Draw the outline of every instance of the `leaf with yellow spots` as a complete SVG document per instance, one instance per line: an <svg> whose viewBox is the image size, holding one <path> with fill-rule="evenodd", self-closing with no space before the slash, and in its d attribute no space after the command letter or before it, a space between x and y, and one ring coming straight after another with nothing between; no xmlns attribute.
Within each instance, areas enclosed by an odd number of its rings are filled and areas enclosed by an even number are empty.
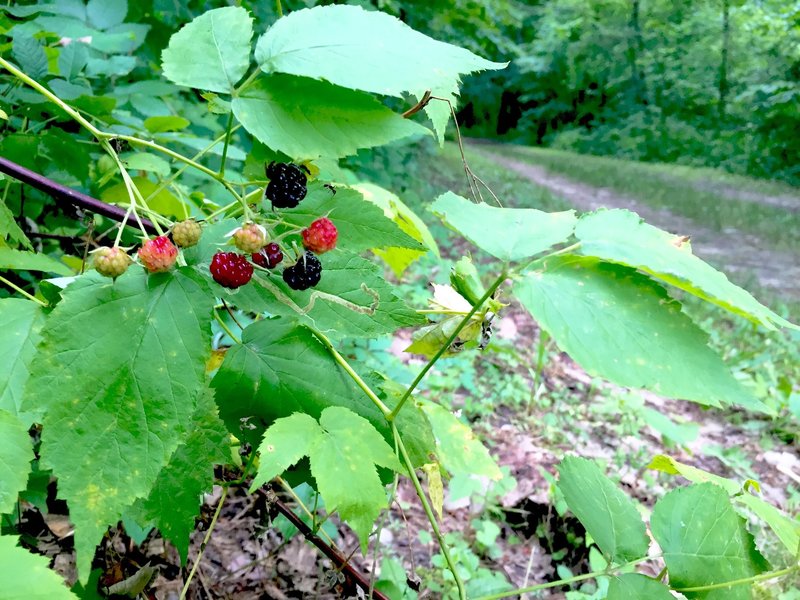
<svg viewBox="0 0 800 600"><path fill-rule="evenodd" d="M735 379L722 360L707 344L707 336L681 309L680 303L670 298L662 286L631 268L573 255L566 255L546 261L542 269L527 274L513 286L516 297L567 354L591 374L605 378L616 384L636 388L645 388L663 396L694 401L713 406L737 404L753 411L769 412L768 408L756 399Z"/></svg>
<svg viewBox="0 0 800 600"><path fill-rule="evenodd" d="M437 462L423 464L422 469L426 475L428 487L428 494L431 504L440 521L444 518L442 513L444 498L443 485L440 466Z"/></svg>
<svg viewBox="0 0 800 600"><path fill-rule="evenodd" d="M43 416L41 460L58 478L59 496L67 501L75 528L76 561L82 583L87 580L96 545L108 526L117 522L126 508L150 493L157 477L190 430L199 392L205 388L205 365L211 352L211 316L214 299L204 280L189 267L151 276L136 267L114 281L93 273L80 276L62 292L62 300L47 317L23 399L22 410Z"/></svg>
<svg viewBox="0 0 800 600"><path fill-rule="evenodd" d="M277 420L266 432L260 448L261 464L253 484L254 488L268 481L305 456L309 455L311 472L326 506L335 507L340 515L355 531L364 550L374 523L382 509L388 508L387 496L376 466L402 471L402 467L390 446L368 420L343 407L330 407L323 410L318 424L311 416L299 413Z"/></svg>

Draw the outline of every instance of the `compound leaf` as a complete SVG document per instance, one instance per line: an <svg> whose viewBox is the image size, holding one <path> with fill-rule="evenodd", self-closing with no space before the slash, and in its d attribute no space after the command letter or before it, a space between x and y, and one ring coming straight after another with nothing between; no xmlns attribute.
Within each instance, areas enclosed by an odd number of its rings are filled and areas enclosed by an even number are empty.
<svg viewBox="0 0 800 600"><path fill-rule="evenodd" d="M204 387L205 364L210 354L210 319L214 300L205 282L188 267L164 274L147 275L142 269L133 268L114 282L93 273L79 277L62 293L63 298L47 319L23 400L23 410L44 414L41 453L43 462L59 479L59 495L68 502L75 532L78 572L85 583L95 546L108 525L115 522L136 499L148 495L160 472L189 430L199 391Z"/></svg>
<svg viewBox="0 0 800 600"><path fill-rule="evenodd" d="M246 73L250 59L250 41L253 34L252 19L245 8L230 6L207 11L183 27L171 37L168 47L162 53L163 75L176 84L221 93L231 93L237 83Z"/></svg>
<svg viewBox="0 0 800 600"><path fill-rule="evenodd" d="M31 441L26 427L17 416L7 411L0 409L0 515L13 511L19 492L25 489L30 469L30 462L34 457Z"/></svg>
<svg viewBox="0 0 800 600"><path fill-rule="evenodd" d="M320 420L324 433L310 449L311 472L327 507L336 507L340 515L353 529L360 539L362 550L366 551L369 534L382 509L388 508L387 496L375 465L401 471L402 467L392 449L371 423L362 417L343 407L329 407L323 411Z"/></svg>
<svg viewBox="0 0 800 600"><path fill-rule="evenodd" d="M427 129L393 112L369 95L312 79L282 75L261 76L244 89L232 102L232 109L237 119L253 136L273 150L282 152L296 159L310 159L320 157L338 158L354 154L359 149L381 145L413 135L429 134Z"/></svg>
<svg viewBox="0 0 800 600"><path fill-rule="evenodd" d="M710 483L702 483L671 491L657 502L651 517L651 531L662 550L669 573L671 587L679 591L684 588L712 585L747 578L765 571L770 567L755 548L752 535L747 531L744 520L735 513L727 494L722 488ZM689 598L716 598L729 600L750 599L750 586L741 585L704 592L682 592Z"/></svg>
<svg viewBox="0 0 800 600"><path fill-rule="evenodd" d="M229 349L212 383L216 391L221 415L232 433L255 444L259 443L263 430L277 419L299 412L318 419L325 408L332 406L344 407L365 418L389 441L393 438L382 414L338 364L327 349L308 328L286 318L260 320L245 328L241 344ZM417 407L408 405L399 413L396 422L407 446L413 462L418 466L428 462L428 453L434 449L434 439L427 421ZM392 395L382 399L390 409L396 402L396 398ZM373 390L379 391L381 383L367 377ZM241 420L248 420L243 427Z"/></svg>
<svg viewBox="0 0 800 600"><path fill-rule="evenodd" d="M556 244L566 241L572 234L576 220L574 211L548 213L534 209L508 208L493 207L483 203L474 203L451 192L446 192L433 203L431 210L442 218L445 222L475 245L498 259L506 261L517 261L534 256Z"/></svg>
<svg viewBox="0 0 800 600"><path fill-rule="evenodd" d="M0 535L0 579L3 583L3 598L7 600L78 600L76 596L67 588L63 579L54 571L49 568L49 561L47 557L35 554L17 545L18 538L14 536Z"/></svg>
<svg viewBox="0 0 800 600"><path fill-rule="evenodd" d="M736 380L721 360L707 345L707 335L681 311L681 305L669 297L661 286L630 268L580 257L566 256L547 260L542 271L528 273L514 285L514 294L540 324L572 358L591 374L603 377L620 385L651 390L659 394L715 406L738 404L752 410L769 411L764 405L750 395Z"/></svg>
<svg viewBox="0 0 800 600"><path fill-rule="evenodd" d="M771 329L775 329L776 325L796 327L757 301L750 293L730 282L724 274L718 271L693 254L685 238L670 234L644 222L636 213L621 209L608 210L604 209L581 217L575 229L575 235L581 242L579 250L581 254L600 258L639 269L654 277Z"/></svg>
<svg viewBox="0 0 800 600"><path fill-rule="evenodd" d="M29 367L39 341L39 332L44 321L44 314L40 305L30 301L13 298L0 299L0 409L19 415L25 385L29 375ZM27 426L32 424L26 421Z"/></svg>
<svg viewBox="0 0 800 600"><path fill-rule="evenodd" d="M381 94L402 97L407 92L438 89L444 81L458 81L460 75L480 70L505 68L506 64L488 61L462 48L434 40L410 28L395 17L376 11L366 11L356 6L325 6L296 11L276 22L258 41L255 53L256 61L264 72L280 72L326 80L339 86Z"/></svg>
<svg viewBox="0 0 800 600"><path fill-rule="evenodd" d="M608 479L593 461L577 457L566 457L558 467L559 475L558 487L564 495L565 500L570 509L581 522L603 552L618 562L623 563L646 556L649 544L644 524L633 501Z"/></svg>

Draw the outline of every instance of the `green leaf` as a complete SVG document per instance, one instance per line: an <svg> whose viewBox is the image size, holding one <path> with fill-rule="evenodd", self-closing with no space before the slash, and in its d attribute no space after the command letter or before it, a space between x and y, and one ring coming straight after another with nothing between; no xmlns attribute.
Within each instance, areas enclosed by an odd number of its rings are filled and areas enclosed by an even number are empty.
<svg viewBox="0 0 800 600"><path fill-rule="evenodd" d="M0 409L19 415L25 385L29 375L29 367L40 339L39 332L44 321L44 314L40 305L30 301L13 298L0 299ZM29 420L24 419L26 425L32 424Z"/></svg>
<svg viewBox="0 0 800 600"><path fill-rule="evenodd" d="M733 511L727 492L710 482L673 490L658 501L651 515L651 531L662 550L669 573L671 587L677 589L718 584L754 576L767 570L769 566L755 548L752 536L746 529L744 520ZM706 592L684 592L687 598L716 598L728 600L750 599L750 586L742 585Z"/></svg>
<svg viewBox="0 0 800 600"><path fill-rule="evenodd" d="M204 387L205 365L210 355L210 320L214 299L204 282L189 267L164 274L147 275L143 269L133 268L114 282L93 273L79 277L63 292L61 301L47 318L38 351L34 358L22 410L44 414L41 453L43 463L59 478L59 496L68 502L75 531L78 573L85 583L95 547L106 527L119 519L123 511L138 498L147 496L161 471L189 430L199 393Z"/></svg>
<svg viewBox="0 0 800 600"><path fill-rule="evenodd" d="M32 444L25 425L21 422L19 418L10 412L0 409L0 514L10 513L14 508L19 493L26 488L26 484L30 470L30 462L34 457Z"/></svg>
<svg viewBox="0 0 800 600"><path fill-rule="evenodd" d="M170 173L170 167L169 162L160 157L153 154L142 152L138 152L122 157L123 162L128 170L137 171L146 171L155 173L162 177L167 177Z"/></svg>
<svg viewBox="0 0 800 600"><path fill-rule="evenodd" d="M297 159L311 159L323 156L335 158L351 155L359 149L382 145L412 135L429 134L428 130L390 110L370 95L310 79L279 75L262 76L244 89L232 101L233 113L245 129L270 148Z"/></svg>
<svg viewBox="0 0 800 600"><path fill-rule="evenodd" d="M733 480L721 477L714 474L680 462L668 456L658 454L651 462L648 468L659 470L673 475L679 474L693 483L700 483L707 482L715 484L725 490L730 496L735 505L743 505L769 526L783 544L790 555L794 555L800 547L800 523L792 519L774 506L754 495L745 488L752 486L743 485Z"/></svg>
<svg viewBox="0 0 800 600"><path fill-rule="evenodd" d="M273 314L293 317L314 326L333 338L350 337L378 337L394 332L397 328L416 326L425 322L424 317L408 306L396 293L395 287L385 281L381 268L373 262L354 254L336 249L327 253L321 259L323 269L320 283L311 290L299 291L292 290L278 277L257 275L252 284L231 295L230 301L242 309L257 312L268 311ZM350 304L340 304L329 297L340 298Z"/></svg>
<svg viewBox="0 0 800 600"><path fill-rule="evenodd" d="M79 75L88 62L88 50L85 44L75 41L61 49L58 56L58 64L59 74L65 79L69 81Z"/></svg>
<svg viewBox="0 0 800 600"><path fill-rule="evenodd" d="M707 345L707 336L681 310L680 304L669 297L661 286L630 268L572 256L548 259L542 271L528 273L514 285L514 293L523 305L566 352L588 372L624 386L649 389L659 394L715 406L738 404L752 410L769 412L764 405L752 397L734 378L722 361Z"/></svg>
<svg viewBox="0 0 800 600"><path fill-rule="evenodd" d="M66 276L70 276L75 273L63 263L52 258L48 255L16 250L9 248L0 247L0 270L20 270L41 271Z"/></svg>
<svg viewBox="0 0 800 600"><path fill-rule="evenodd" d="M343 407L329 407L322 412L320 423L325 432L311 447L309 455L312 474L317 483L319 491L328 507L336 507L340 515L353 529L360 539L362 551L366 552L370 532L382 509L388 508L387 495L376 469L375 465L393 469L399 472L403 470L392 449L371 423L362 417Z"/></svg>
<svg viewBox="0 0 800 600"><path fill-rule="evenodd" d="M425 246L426 250L411 249L387 243L388 247L381 249L373 248L373 252L387 263L393 271L396 277L401 277L404 271L415 261L424 255L428 249L438 257L440 256L438 245L424 222L397 196L384 188L371 183L359 183L353 187L359 191L365 199L379 207L383 210L384 216L395 222L402 231Z"/></svg>
<svg viewBox="0 0 800 600"><path fill-rule="evenodd" d="M189 120L183 117L169 115L171 116L152 116L145 119L144 124L145 128L149 131L155 133L170 131L177 131L187 128L191 123Z"/></svg>
<svg viewBox="0 0 800 600"><path fill-rule="evenodd" d="M128 9L127 0L89 0L86 7L88 20L95 27L102 30L108 29L124 22Z"/></svg>
<svg viewBox="0 0 800 600"><path fill-rule="evenodd" d="M183 27L171 37L168 47L162 52L162 65L164 76L176 84L221 93L231 93L237 83L246 73L250 60L250 41L253 34L252 19L246 9L232 6L207 11Z"/></svg>
<svg viewBox="0 0 800 600"><path fill-rule="evenodd" d="M607 594L607 600L674 600L675 597L671 594L669 588L658 581L637 573L629 573L614 577L611 577Z"/></svg>
<svg viewBox="0 0 800 600"><path fill-rule="evenodd" d="M47 77L48 73L48 63L44 48L40 41L29 35L18 35L13 38L12 49L12 55L14 59L26 74L36 80L41 80Z"/></svg>
<svg viewBox="0 0 800 600"><path fill-rule="evenodd" d="M4 239L13 244L19 244L29 249L32 249L32 245L22 230L16 222L13 214L1 198L0 200L0 238Z"/></svg>
<svg viewBox="0 0 800 600"><path fill-rule="evenodd" d="M692 254L690 247L681 236L672 235L646 223L635 213L623 209L603 210L582 216L576 227L575 235L581 242L579 253L633 267L667 283L772 329L776 326L794 326L790 323L760 303L748 292L730 282L725 275Z"/></svg>
<svg viewBox="0 0 800 600"><path fill-rule="evenodd" d="M273 424L267 429L258 450L260 457L260 462L257 474L254 478L250 488L251 493L259 487L285 471L304 457L309 455L311 448L324 433L316 420L305 413L297 412L289 416L275 420Z"/></svg>
<svg viewBox="0 0 800 600"><path fill-rule="evenodd" d="M0 579L3 583L3 600L79 600L67 587L63 579L54 571L49 568L50 561L47 557L32 553L17 545L17 536L0 535Z"/></svg>
<svg viewBox="0 0 800 600"><path fill-rule="evenodd" d="M411 235L389 217L385 213L379 206L369 201L358 191L347 188L338 188L335 194L318 182L308 185L307 197L295 209L281 210L281 217L286 223L300 227L306 227L322 215L327 215L338 229L337 247L355 252L360 252L368 249L394 247L405 248L424 252L423 243Z"/></svg>
<svg viewBox="0 0 800 600"><path fill-rule="evenodd" d="M498 480L502 479L502 474L496 462L491 456L485 446L476 437L471 428L463 423L449 411L440 405L427 401L418 401L419 405L427 417L436 439L437 455L441 464L452 476L463 475L472 475L483 476L493 480Z"/></svg>
<svg viewBox="0 0 800 600"><path fill-rule="evenodd" d="M412 29L394 17L377 11L366 11L356 6L327 6L295 11L276 22L258 41L255 53L256 61L265 72L280 72L326 80L339 86L403 98L404 93L437 88L444 81L457 81L460 75L480 70L504 68L507 63L490 62L462 48L434 40Z"/></svg>
<svg viewBox="0 0 800 600"><path fill-rule="evenodd" d="M227 430L219 417L212 393L207 391L199 396L188 434L183 442L171 456L168 463L159 473L152 490L146 500L138 502L134 510L137 522L150 524L158 528L164 537L172 542L178 550L183 563L186 563L189 544L189 537L195 526L195 519L199 513L202 494L211 490L214 482L214 465L230 462L230 455Z"/></svg>
<svg viewBox="0 0 800 600"><path fill-rule="evenodd" d="M576 220L574 210L555 213L547 213L534 209L502 208L490 206L484 203L474 203L451 192L447 192L437 198L431 207L432 211L442 218L448 225L457 231L478 247L500 260L509 261L517 261L531 257L567 240L572 233Z"/></svg>
<svg viewBox="0 0 800 600"><path fill-rule="evenodd" d="M634 502L609 480L593 461L577 457L566 457L558 466L559 476L558 487L563 494L566 502L570 509L581 522L605 555L620 563L632 561L647 555L649 542L645 527Z"/></svg>
<svg viewBox="0 0 800 600"><path fill-rule="evenodd" d="M141 194L147 201L149 208L161 214L181 218L185 216L187 208L181 200L166 188L161 190L151 198L151 196L159 186L145 176L134 176L130 178ZM100 196L103 201L116 204L127 205L131 202L127 188L122 181L102 191Z"/></svg>
<svg viewBox="0 0 800 600"><path fill-rule="evenodd" d="M393 439L390 430L382 414L336 362L328 351L307 328L285 318L260 320L245 328L242 334L243 344L231 347L212 382L223 419L233 434L252 443L258 443L263 430L277 419L300 411L317 419L328 406L344 406L368 420L389 440ZM425 418L416 406L408 405L399 413L396 422L416 466L429 462L427 457L434 445L433 436ZM392 393L382 400L390 408L396 404L396 396ZM372 389L379 393L381 383L367 376ZM241 419L248 419L248 424L242 427Z"/></svg>

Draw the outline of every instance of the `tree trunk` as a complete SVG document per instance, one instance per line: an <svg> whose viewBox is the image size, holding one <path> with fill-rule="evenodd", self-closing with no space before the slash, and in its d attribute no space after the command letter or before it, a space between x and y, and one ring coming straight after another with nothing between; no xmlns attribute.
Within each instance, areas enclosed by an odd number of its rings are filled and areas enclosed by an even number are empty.
<svg viewBox="0 0 800 600"><path fill-rule="evenodd" d="M719 96L719 102L718 106L720 119L724 119L726 114L726 103L729 90L728 71L728 67L730 40L730 0L722 0L723 19L722 26L722 46L718 88Z"/></svg>

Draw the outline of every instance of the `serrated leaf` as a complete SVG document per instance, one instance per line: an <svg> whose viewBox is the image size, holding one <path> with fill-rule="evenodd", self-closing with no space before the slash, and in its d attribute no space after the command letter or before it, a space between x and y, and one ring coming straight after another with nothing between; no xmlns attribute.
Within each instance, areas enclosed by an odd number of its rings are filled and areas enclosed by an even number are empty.
<svg viewBox="0 0 800 600"><path fill-rule="evenodd" d="M128 11L128 5L127 0L89 0L86 7L87 16L91 24L99 29L104 30L123 23Z"/></svg>
<svg viewBox="0 0 800 600"><path fill-rule="evenodd" d="M457 231L478 247L501 260L508 261L517 261L531 257L567 240L572 234L576 221L574 210L554 213L548 213L534 209L508 208L493 207L483 203L474 203L451 192L447 192L437 198L431 207L432 211L442 218L448 225Z"/></svg>
<svg viewBox="0 0 800 600"><path fill-rule="evenodd" d="M39 333L44 321L44 314L40 305L30 301L13 298L0 299L0 409L8 411L19 416L24 388L29 376L29 367L40 339ZM28 418L23 418L26 425L32 424Z"/></svg>
<svg viewBox="0 0 800 600"><path fill-rule="evenodd" d="M201 495L212 488L214 481L214 465L229 462L230 456L227 430L219 417L213 394L207 390L199 396L189 430L183 442L171 456L168 463L159 473L152 490L146 500L139 501L134 509L137 522L151 524L159 529L163 536L174 544L178 550L184 565L186 561L191 533L195 526L195 520L200 511Z"/></svg>
<svg viewBox="0 0 800 600"><path fill-rule="evenodd" d="M789 326L796 327L760 303L748 292L730 282L724 274L718 271L693 254L685 239L668 233L646 223L635 213L620 209L608 210L604 209L581 217L575 229L575 235L581 242L578 252L587 256L593 256L642 270L654 277L771 329L777 326Z"/></svg>
<svg viewBox="0 0 800 600"><path fill-rule="evenodd" d="M322 157L338 158L354 154L360 149L382 145L409 136L430 134L427 129L393 112L370 95L312 79L282 75L260 76L232 100L232 109L237 119L247 131L273 150L282 152L298 160Z"/></svg>
<svg viewBox="0 0 800 600"><path fill-rule="evenodd" d="M471 428L463 423L449 411L440 405L426 401L419 401L419 405L427 417L436 439L438 460L451 476L464 475L475 475L497 480L502 479L502 474L496 462L491 456L486 448L475 436Z"/></svg>
<svg viewBox="0 0 800 600"><path fill-rule="evenodd" d="M214 299L206 285L189 267L168 273L148 275L141 268L133 268L114 282L93 272L78 278L63 292L61 301L46 320L21 409L44 415L41 452L42 461L59 479L59 496L68 502L75 531L78 573L85 583L94 549L106 527L115 522L136 499L147 496L161 471L186 435L205 376L204 367L210 355L210 322Z"/></svg>
<svg viewBox="0 0 800 600"><path fill-rule="evenodd" d="M777 508L746 490L744 485L736 481L718 476L714 474L680 462L671 457L663 455L657 455L647 467L674 475L679 474L694 484L708 482L716 485L727 491L735 505L743 505L769 526L783 544L790 555L794 555L800 547L800 523L792 519Z"/></svg>
<svg viewBox="0 0 800 600"><path fill-rule="evenodd" d="M680 304L670 298L659 284L629 268L585 258L566 256L548 260L543 270L526 274L514 285L514 294L539 323L573 359L591 374L603 377L620 385L651 390L659 394L715 406L738 404L752 410L768 412L767 408L749 394L733 376L721 360L707 345L707 335L682 312Z"/></svg>
<svg viewBox="0 0 800 600"><path fill-rule="evenodd" d="M622 575L610 578L609 586L607 594L607 600L674 600L675 597L671 594L669 588L658 581L637 573L627 573Z"/></svg>
<svg viewBox="0 0 800 600"><path fill-rule="evenodd" d="M74 41L61 49L58 56L58 64L59 74L65 79L69 81L79 75L88 62L88 49L84 43Z"/></svg>
<svg viewBox="0 0 800 600"><path fill-rule="evenodd" d="M207 11L183 27L171 37L168 47L162 52L162 65L164 76L176 84L221 93L231 93L237 83L246 73L250 59L250 41L253 34L252 19L245 8L230 6Z"/></svg>
<svg viewBox="0 0 800 600"><path fill-rule="evenodd" d="M353 529L360 539L362 551L366 551L369 535L382 509L388 508L388 501L385 489L374 465L402 471L402 467L390 446L369 421L344 407L329 407L323 411L319 421L325 433L311 447L309 455L312 475L317 483L319 491L328 507L336 507L339 514Z"/></svg>
<svg viewBox="0 0 800 600"><path fill-rule="evenodd" d="M239 438L258 443L265 428L278 419L300 411L318 419L323 410L331 405L345 407L369 420L388 440L392 440L390 430L382 414L336 362L328 351L307 328L285 318L256 321L242 332L242 344L230 348L212 384L215 389L220 412L230 431ZM429 462L428 455L433 449L433 436L427 421L416 406L408 405L399 413L396 422L416 466ZM396 404L396 395L390 394L382 400L390 408ZM380 382L376 383L372 377L366 377L373 390L380 394ZM248 419L243 429L241 419Z"/></svg>
<svg viewBox="0 0 800 600"><path fill-rule="evenodd" d="M0 409L0 514L10 513L14 508L19 493L26 488L26 484L30 470L30 461L34 458L33 447L26 427L19 418L10 412Z"/></svg>
<svg viewBox="0 0 800 600"><path fill-rule="evenodd" d="M3 600L79 600L67 587L63 579L54 571L49 568L49 559L18 546L16 536L0 535L0 578L3 582Z"/></svg>
<svg viewBox="0 0 800 600"><path fill-rule="evenodd" d="M380 207L369 201L358 191L346 188L338 188L335 194L318 182L308 185L308 195L295 209L281 210L281 217L286 223L305 228L322 215L327 215L337 228L339 234L337 247L355 252L376 248L384 248L392 246L424 251L423 243L411 235L386 215Z"/></svg>
<svg viewBox="0 0 800 600"><path fill-rule="evenodd" d="M683 588L711 585L747 578L765 571L770 567L755 548L752 536L746 529L744 520L734 512L727 494L723 489L710 483L703 483L671 491L657 502L651 515L651 532L661 548L669 573L671 587L679 591ZM749 585L742 585L705 592L683 592L687 598L716 598L730 600L747 599L751 597Z"/></svg>
<svg viewBox="0 0 800 600"><path fill-rule="evenodd" d="M260 486L277 476L309 454L311 448L324 433L317 421L305 413L296 412L287 417L277 419L266 431L258 450L260 457L260 462L257 474L254 478L250 488L251 493Z"/></svg>
<svg viewBox="0 0 800 600"><path fill-rule="evenodd" d="M606 556L620 563L628 562L646 556L649 544L644 524L633 501L608 479L593 461L577 457L566 457L558 466L559 478L558 487L563 494L566 502L570 509L580 521Z"/></svg>
<svg viewBox="0 0 800 600"><path fill-rule="evenodd" d="M480 70L504 68L507 63L494 63L473 54L465 49L434 40L412 29L394 17L377 11L366 11L356 6L326 6L295 11L275 23L258 41L255 53L256 61L265 72L280 72L322 79L344 87L382 94L403 97L404 93L437 88L445 81L457 81L460 75Z"/></svg>
<svg viewBox="0 0 800 600"><path fill-rule="evenodd" d="M73 271L63 263L52 258L48 255L0 247L0 270L22 270L39 271L67 276L74 275Z"/></svg>
<svg viewBox="0 0 800 600"><path fill-rule="evenodd" d="M40 41L29 35L18 35L13 38L12 49L12 56L26 74L34 79L39 80L44 79L48 74L48 63L44 48Z"/></svg>
<svg viewBox="0 0 800 600"><path fill-rule="evenodd" d="M230 301L242 309L257 312L267 311L272 314L293 317L314 326L333 338L350 337L377 337L391 333L401 327L417 326L425 322L424 318L409 307L396 293L395 287L385 281L380 267L373 262L349 252L334 250L320 257L323 269L320 283L312 289L303 291L292 290L278 277L257 275L252 283L231 296ZM342 299L351 304L341 304L322 296L316 297L321 293Z"/></svg>

